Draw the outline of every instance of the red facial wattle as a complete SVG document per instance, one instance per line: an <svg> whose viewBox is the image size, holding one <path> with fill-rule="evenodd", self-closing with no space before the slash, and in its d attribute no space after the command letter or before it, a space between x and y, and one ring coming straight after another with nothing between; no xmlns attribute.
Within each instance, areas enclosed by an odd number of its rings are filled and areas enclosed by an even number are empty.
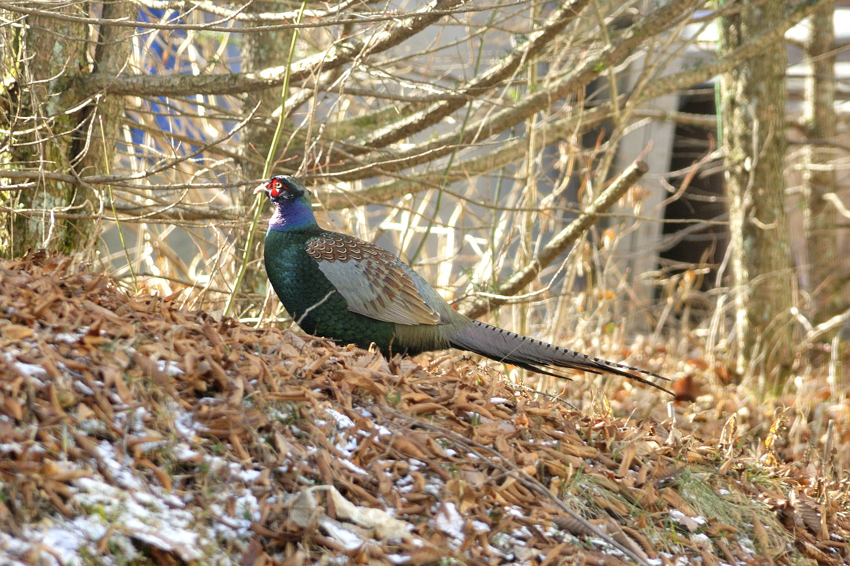
<svg viewBox="0 0 850 566"><path fill-rule="evenodd" d="M279 188L281 185L281 181L278 179L273 179L269 184L269 193L272 198L277 198L280 194Z"/></svg>

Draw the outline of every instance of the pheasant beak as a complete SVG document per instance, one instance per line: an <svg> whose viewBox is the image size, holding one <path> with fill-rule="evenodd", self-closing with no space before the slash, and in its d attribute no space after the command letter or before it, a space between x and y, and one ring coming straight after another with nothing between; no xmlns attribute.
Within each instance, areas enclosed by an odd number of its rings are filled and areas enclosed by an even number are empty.
<svg viewBox="0 0 850 566"><path fill-rule="evenodd" d="M254 188L253 193L255 194L264 193L268 193L267 183L263 183Z"/></svg>

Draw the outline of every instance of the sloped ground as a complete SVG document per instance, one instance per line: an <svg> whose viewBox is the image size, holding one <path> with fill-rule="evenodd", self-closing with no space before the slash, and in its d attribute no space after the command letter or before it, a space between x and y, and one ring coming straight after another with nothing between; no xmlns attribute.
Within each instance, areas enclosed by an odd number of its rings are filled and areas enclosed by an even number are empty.
<svg viewBox="0 0 850 566"><path fill-rule="evenodd" d="M201 313L177 310L167 298L123 295L105 276L71 268L69 258L40 255L0 264L0 563L5 564L403 564L636 564L840 564L849 562L847 488L815 464L781 450L781 418L765 433L762 454L749 453L737 430L747 424L730 418L714 428L720 437L702 443L689 419L657 421L615 417L606 401L593 417L574 411L566 403L512 388L496 373L444 357L425 369L408 359L387 361L378 355L274 329L257 330Z"/></svg>

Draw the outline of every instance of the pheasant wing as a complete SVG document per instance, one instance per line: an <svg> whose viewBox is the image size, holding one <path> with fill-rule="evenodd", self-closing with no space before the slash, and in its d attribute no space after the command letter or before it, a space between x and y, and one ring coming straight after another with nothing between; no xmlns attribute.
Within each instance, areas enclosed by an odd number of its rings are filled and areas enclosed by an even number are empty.
<svg viewBox="0 0 850 566"><path fill-rule="evenodd" d="M441 319L439 314L426 300L400 260L388 252L372 244L350 236L329 232L307 241L307 254L317 261L319 268L336 289L347 301L349 310L382 321L407 325L437 325Z"/></svg>

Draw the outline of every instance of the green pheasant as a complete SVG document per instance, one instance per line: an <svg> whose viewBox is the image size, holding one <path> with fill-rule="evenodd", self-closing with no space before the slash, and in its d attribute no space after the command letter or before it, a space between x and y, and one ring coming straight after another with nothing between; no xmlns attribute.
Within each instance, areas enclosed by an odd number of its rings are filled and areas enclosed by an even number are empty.
<svg viewBox="0 0 850 566"><path fill-rule="evenodd" d="M668 391L646 378L664 378L651 372L592 357L467 318L453 309L428 283L398 258L377 246L354 237L321 229L313 214L309 191L295 178L281 174L254 189L266 193L274 207L265 241L265 267L273 288L288 312L304 331L343 343L352 343L366 349L373 343L386 355L397 353L414 354L453 347L534 371L564 377L551 370L562 368L620 375Z"/></svg>

